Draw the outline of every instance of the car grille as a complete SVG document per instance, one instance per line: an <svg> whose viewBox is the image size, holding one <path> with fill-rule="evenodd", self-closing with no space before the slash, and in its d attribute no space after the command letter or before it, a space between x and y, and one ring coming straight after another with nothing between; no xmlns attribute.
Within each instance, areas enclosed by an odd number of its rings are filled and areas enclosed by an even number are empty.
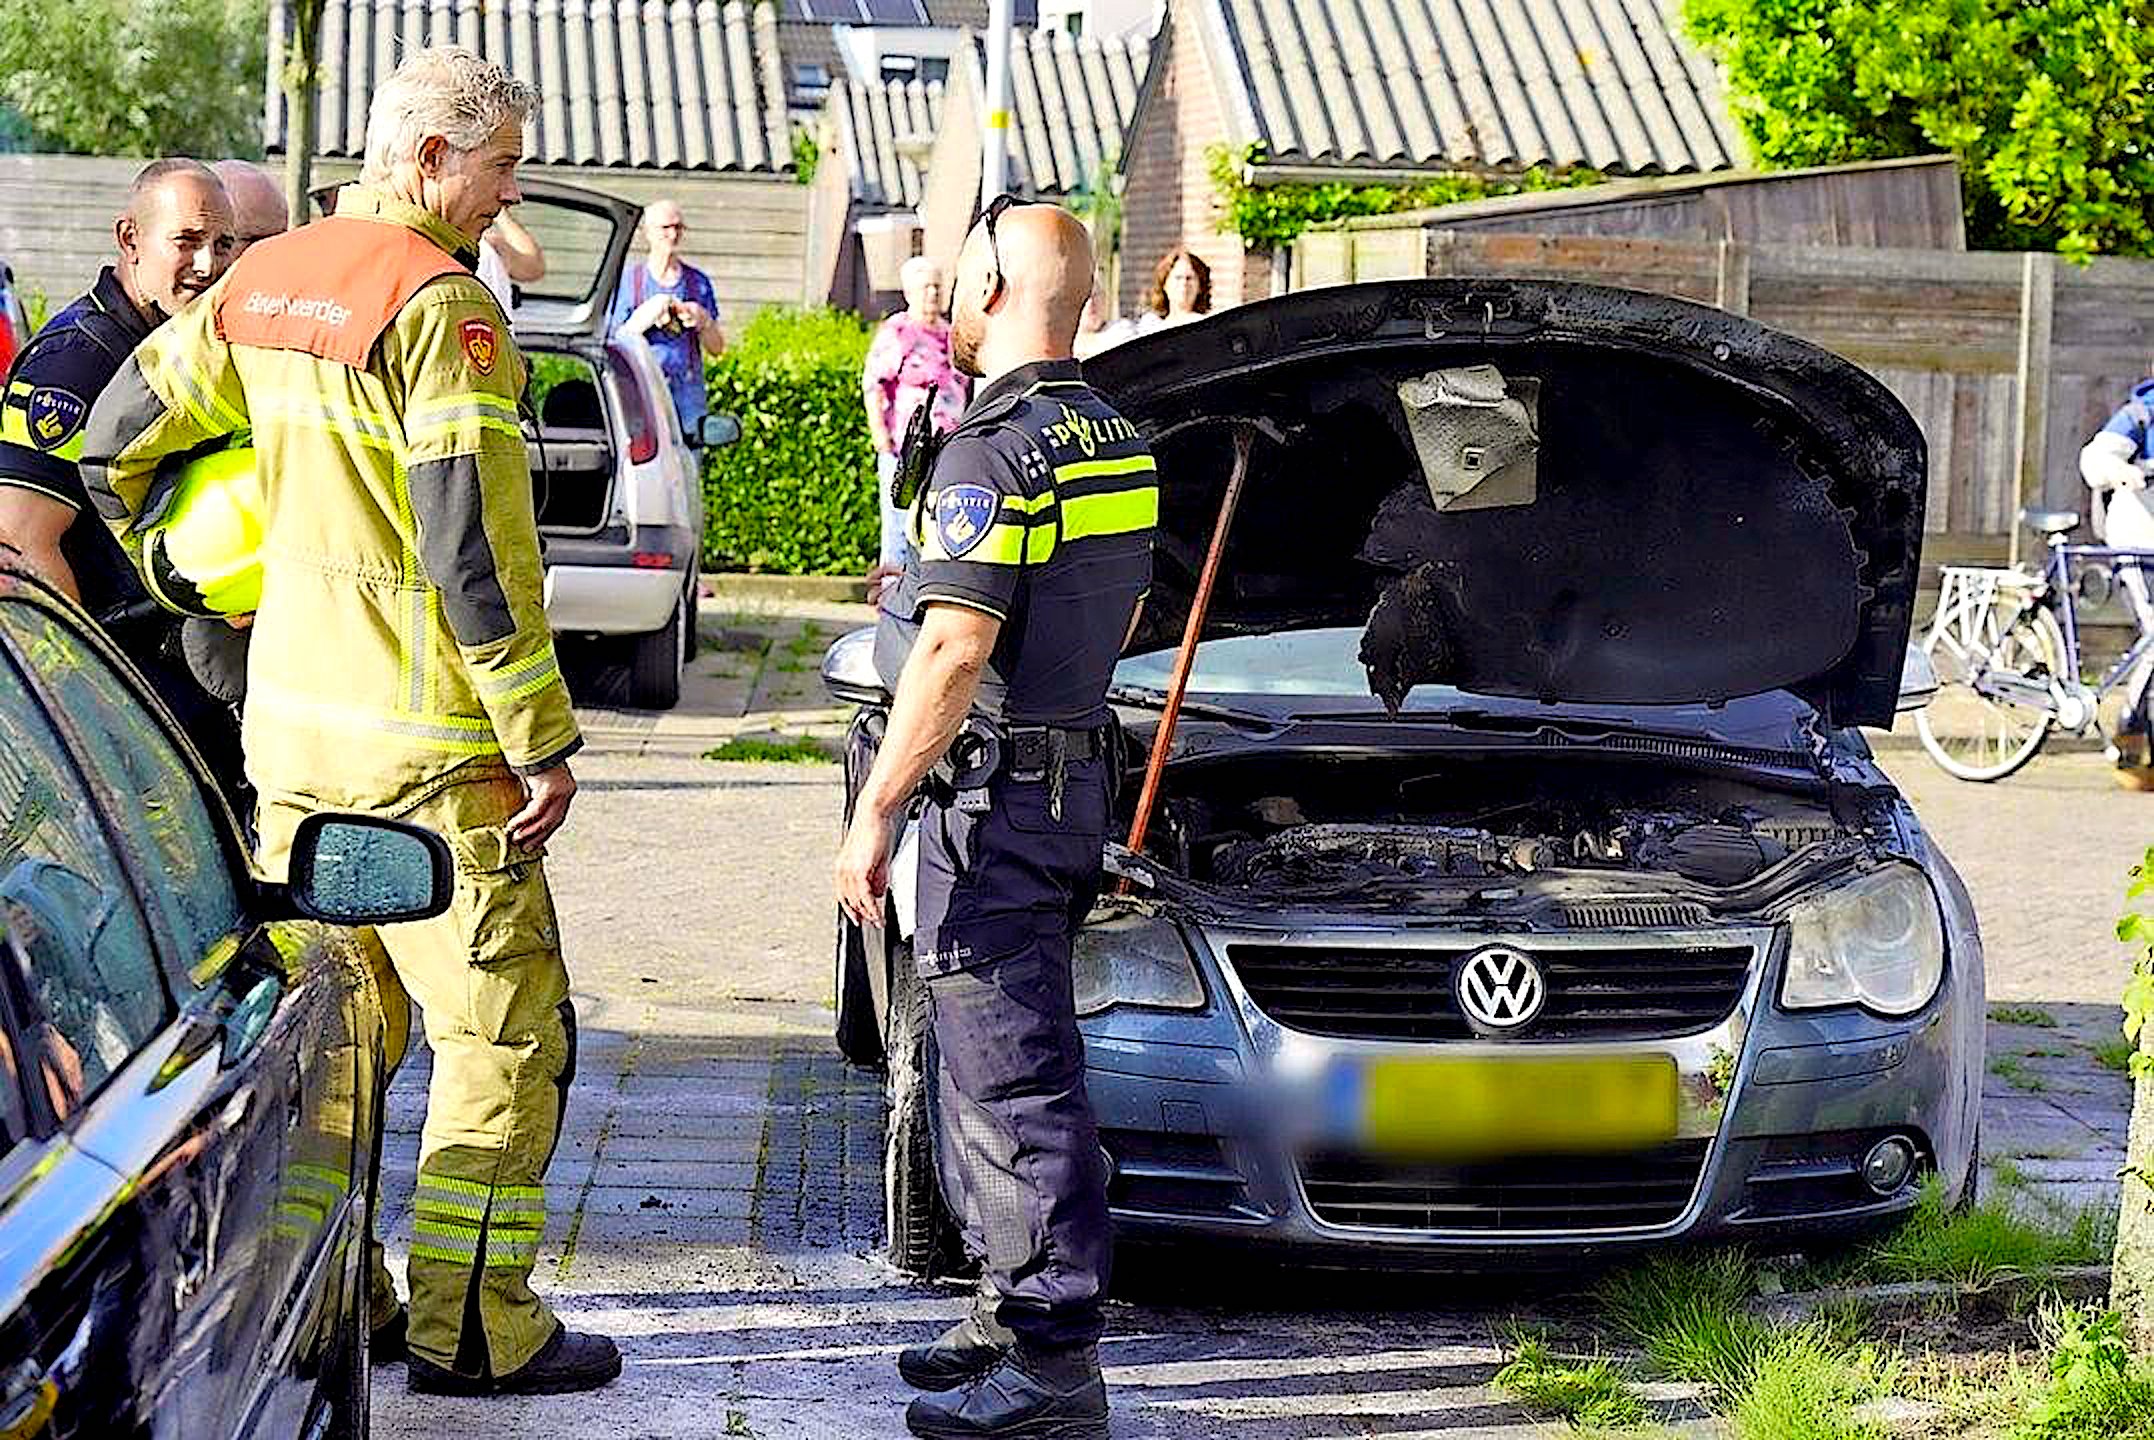
<svg viewBox="0 0 2154 1440"><path fill-rule="evenodd" d="M1311 1034L1354 1039L1453 1040L1470 1038L1475 1034L1459 1010L1452 987L1453 966L1479 947L1391 948L1231 943L1225 948L1228 961L1256 1005L1281 1026ZM1516 1033L1525 1040L1597 1040L1661 1038L1707 1030L1731 1013L1744 991L1753 955L1748 945L1665 944L1652 946L1566 947L1529 952L1547 980L1548 998L1540 1016Z"/></svg>
<svg viewBox="0 0 2154 1440"><path fill-rule="evenodd" d="M1518 1232L1612 1230L1661 1226L1678 1220L1690 1203L1711 1143L1707 1139L1679 1141L1646 1151L1586 1156L1537 1156L1459 1165L1407 1165L1359 1157L1315 1156L1302 1159L1300 1173L1306 1199L1317 1218L1331 1225L1422 1231Z"/></svg>

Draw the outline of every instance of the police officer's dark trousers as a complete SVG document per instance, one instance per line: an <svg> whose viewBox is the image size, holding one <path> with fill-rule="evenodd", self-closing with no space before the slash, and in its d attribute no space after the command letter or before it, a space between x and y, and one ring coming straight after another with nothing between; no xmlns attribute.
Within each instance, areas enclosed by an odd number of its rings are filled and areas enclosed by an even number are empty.
<svg viewBox="0 0 2154 1440"><path fill-rule="evenodd" d="M1071 939L1097 897L1108 808L1107 772L1102 760L1070 762L1057 818L1048 780L994 776L985 813L968 814L946 797L930 800L921 820L915 955L931 997L939 1065L938 1098L942 1187L998 1299L991 1319L1028 1347L1048 1352L1097 1342L1110 1255L1105 1163L1084 1082L1084 1052L1073 1011Z"/></svg>

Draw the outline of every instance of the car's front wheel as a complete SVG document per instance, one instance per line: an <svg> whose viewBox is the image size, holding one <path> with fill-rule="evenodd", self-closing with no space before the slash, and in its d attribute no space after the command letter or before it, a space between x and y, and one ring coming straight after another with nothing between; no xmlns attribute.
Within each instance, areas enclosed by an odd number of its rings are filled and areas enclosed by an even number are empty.
<svg viewBox="0 0 2154 1440"><path fill-rule="evenodd" d="M927 989L914 968L909 946L896 946L891 985L890 1028L886 1039L888 1116L886 1121L885 1182L886 1255L903 1275L922 1279L957 1273L963 1265L963 1249L956 1222L944 1199L937 1174L935 1109L936 1063Z"/></svg>
<svg viewBox="0 0 2154 1440"><path fill-rule="evenodd" d="M679 701L686 643L685 626L690 623L684 599L678 597L669 619L659 630L632 637L630 644L628 687L629 703L639 709L671 709Z"/></svg>

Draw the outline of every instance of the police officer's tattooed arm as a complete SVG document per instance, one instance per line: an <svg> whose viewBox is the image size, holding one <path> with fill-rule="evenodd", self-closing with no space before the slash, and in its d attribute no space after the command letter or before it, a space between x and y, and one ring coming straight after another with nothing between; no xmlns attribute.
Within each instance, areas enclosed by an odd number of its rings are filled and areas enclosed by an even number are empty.
<svg viewBox="0 0 2154 1440"><path fill-rule="evenodd" d="M61 550L61 540L79 512L65 503L28 488L0 483L0 541L19 553L19 564L74 600L81 600L77 581Z"/></svg>
<svg viewBox="0 0 2154 1440"><path fill-rule="evenodd" d="M997 616L963 604L931 603L926 610L919 636L899 678L886 730L873 768L856 801L853 821L837 856L835 877L838 899L847 912L863 924L880 924L882 898L887 889L892 831L909 797L956 737L973 702L1003 621Z"/></svg>

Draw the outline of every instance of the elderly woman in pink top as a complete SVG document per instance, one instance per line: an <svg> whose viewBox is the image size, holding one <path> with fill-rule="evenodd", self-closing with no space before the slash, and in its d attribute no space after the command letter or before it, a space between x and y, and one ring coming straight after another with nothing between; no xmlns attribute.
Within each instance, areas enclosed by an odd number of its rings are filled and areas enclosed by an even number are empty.
<svg viewBox="0 0 2154 1440"><path fill-rule="evenodd" d="M910 546L902 516L891 506L889 492L899 450L915 410L927 404L935 430L944 433L955 426L967 404L970 382L956 371L950 356L950 328L943 316L945 289L943 273L933 261L917 256L904 263L899 275L908 307L883 321L866 358L863 390L870 432L878 455L878 499L882 515L880 563L902 567Z"/></svg>

